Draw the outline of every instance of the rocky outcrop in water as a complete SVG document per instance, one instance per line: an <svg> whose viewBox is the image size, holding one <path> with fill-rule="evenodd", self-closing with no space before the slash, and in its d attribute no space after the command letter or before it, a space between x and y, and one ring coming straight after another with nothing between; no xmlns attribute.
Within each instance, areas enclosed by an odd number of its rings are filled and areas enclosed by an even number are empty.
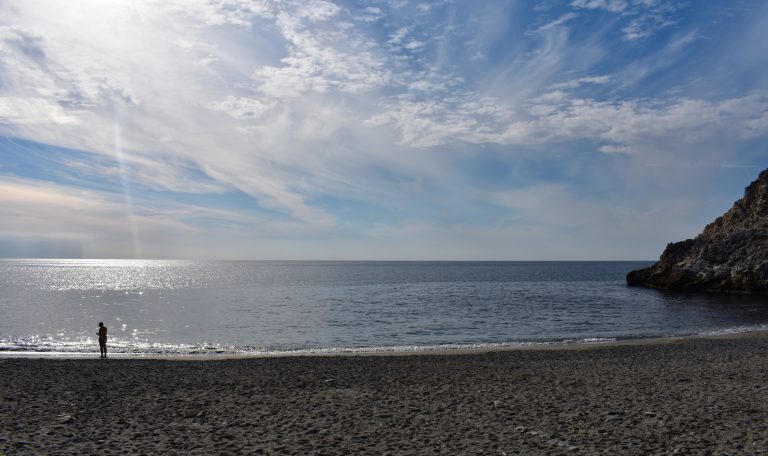
<svg viewBox="0 0 768 456"><path fill-rule="evenodd" d="M645 286L668 290L768 294L768 169L746 188L744 197L736 202L729 211L705 227L704 231L694 239L668 244L658 262L648 268L632 271L626 277L629 286Z"/></svg>

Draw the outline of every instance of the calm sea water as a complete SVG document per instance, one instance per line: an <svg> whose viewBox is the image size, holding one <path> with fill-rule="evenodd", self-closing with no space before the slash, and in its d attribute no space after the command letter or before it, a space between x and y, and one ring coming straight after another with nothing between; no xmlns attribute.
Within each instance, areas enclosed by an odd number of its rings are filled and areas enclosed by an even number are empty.
<svg viewBox="0 0 768 456"><path fill-rule="evenodd" d="M768 308L761 298L675 294L625 286L624 275L630 270L645 266L645 262L232 262L97 260L0 260L0 352L97 352L97 322L102 321L108 326L112 352L157 354L270 353L289 351L335 351L454 348L714 333L768 328Z"/></svg>

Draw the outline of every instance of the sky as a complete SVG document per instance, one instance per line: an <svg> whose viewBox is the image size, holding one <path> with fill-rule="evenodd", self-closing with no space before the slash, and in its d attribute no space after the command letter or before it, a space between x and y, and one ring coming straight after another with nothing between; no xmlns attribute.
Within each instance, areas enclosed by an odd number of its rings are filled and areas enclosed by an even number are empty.
<svg viewBox="0 0 768 456"><path fill-rule="evenodd" d="M368 1L284 0L0 0L0 257L369 260L654 260L668 243L693 237L731 206L768 163L768 4L757 0L705 1L692 0Z"/></svg>

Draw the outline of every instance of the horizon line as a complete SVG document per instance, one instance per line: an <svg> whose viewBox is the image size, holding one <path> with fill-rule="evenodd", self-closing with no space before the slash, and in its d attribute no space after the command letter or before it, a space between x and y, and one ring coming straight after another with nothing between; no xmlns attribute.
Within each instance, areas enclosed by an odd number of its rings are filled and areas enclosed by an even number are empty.
<svg viewBox="0 0 768 456"><path fill-rule="evenodd" d="M52 257L0 257L0 261L17 260L42 260L49 261L53 260L74 261L200 261L223 262L654 262L659 260L643 259L615 259L611 260L599 259L506 259L502 260L496 259L243 259L221 258L216 259L194 258L70 258L62 257L58 258Z"/></svg>

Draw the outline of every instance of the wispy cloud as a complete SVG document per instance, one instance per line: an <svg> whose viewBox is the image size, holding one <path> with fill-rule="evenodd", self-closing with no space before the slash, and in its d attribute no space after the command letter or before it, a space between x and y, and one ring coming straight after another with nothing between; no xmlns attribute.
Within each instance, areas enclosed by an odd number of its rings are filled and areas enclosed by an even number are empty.
<svg viewBox="0 0 768 456"><path fill-rule="evenodd" d="M442 103L401 101L388 113L374 117L370 121L373 125L390 124L400 131L403 143L415 147L431 147L455 142L507 144L532 144L580 139L589 139L613 144L599 146L601 151L608 151L631 150L629 146L650 138L693 143L706 141L714 137L756 137L768 134L764 124L768 100L765 94L757 93L738 98L713 102L691 99L676 99L665 102L631 99L618 102L577 98L560 91L543 94L529 104L525 112L516 112L496 99L450 99ZM559 84L560 87L576 87L586 81L578 80L574 83Z"/></svg>
<svg viewBox="0 0 768 456"><path fill-rule="evenodd" d="M686 173L689 162L746 166L729 168L732 178L748 176L765 157L763 150L768 133L768 98L758 37L768 11L740 1L729 7L649 0L577 0L534 5L523 2L352 2L317 0L191 0L114 2L15 1L0 3L0 135L23 139L41 152L0 162L0 183L8 187L0 205L6 236L64 234L83 240L101 238L99 245L118 244L130 222L161 251L165 232L180 232L187 243L209 236L221 251L236 252L233 239L251 246L245 254L311 251L318 257L355 256L349 249L371 248L377 235L393 242L379 254L408 254L393 245L411 235L428 251L438 252L437 239L467 245L451 255L469 257L473 246L490 256L494 251L482 239L504 240L504 230L522 221L513 215L526 209L511 204L527 195L541 207L563 199L591 214L618 206L579 196L607 178L617 187L611 193L637 194L627 181L656 184L664 173L686 174L692 193L708 188L707 173ZM539 212L515 232L518 240L558 223L557 211ZM648 213L650 195L641 197L622 217L652 225L672 212ZM726 86L718 65L725 55L732 59ZM65 214L82 203L80 221ZM547 228L549 234L566 243L564 233ZM667 223L673 231L689 224Z"/></svg>
<svg viewBox="0 0 768 456"><path fill-rule="evenodd" d="M630 6L630 1L626 0L573 0L570 5L576 8L595 9L604 9L612 12L619 13L623 12Z"/></svg>
<svg viewBox="0 0 768 456"><path fill-rule="evenodd" d="M578 16L577 14L570 12L565 14L564 14L558 18L539 27L532 31L532 33L539 33L551 29L551 28L561 26L565 24Z"/></svg>
<svg viewBox="0 0 768 456"><path fill-rule="evenodd" d="M674 13L682 7L690 5L676 1L650 0L574 0L570 5L576 9L603 10L621 15L629 18L628 23L621 28L625 39L631 41L649 37L661 29L672 25L676 22L673 17Z"/></svg>

